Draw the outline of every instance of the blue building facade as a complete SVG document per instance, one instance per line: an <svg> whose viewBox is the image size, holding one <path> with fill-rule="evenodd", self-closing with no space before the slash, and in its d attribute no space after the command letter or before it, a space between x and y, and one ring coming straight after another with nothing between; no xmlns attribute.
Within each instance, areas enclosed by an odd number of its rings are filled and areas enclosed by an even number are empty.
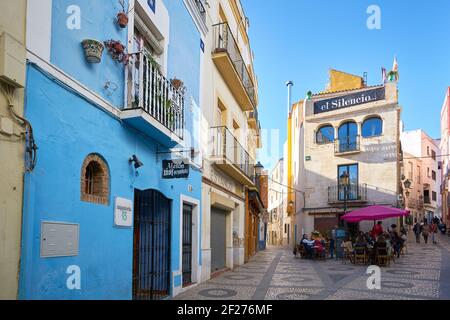
<svg viewBox="0 0 450 320"><path fill-rule="evenodd" d="M39 148L37 166L25 176L21 265L19 297L23 299L163 299L177 294L185 284L198 282L201 269L201 161L196 159L200 88L201 35L183 1L124 1L130 19L127 28L118 27L116 16L122 9L119 1L59 0L52 2L50 60L35 58L28 61L25 115L32 125L36 142ZM125 45L131 55L127 64L113 60L105 48L100 63L94 64L87 61L81 42L86 39L95 39L101 42L112 39ZM141 49L137 52L133 43L138 32L144 36L141 44L148 44L148 52ZM170 79L182 79L185 90L174 88ZM78 13L81 17L79 27L69 28L68 21L76 21ZM163 164L169 177L163 178ZM172 171L174 164L181 172Z"/></svg>

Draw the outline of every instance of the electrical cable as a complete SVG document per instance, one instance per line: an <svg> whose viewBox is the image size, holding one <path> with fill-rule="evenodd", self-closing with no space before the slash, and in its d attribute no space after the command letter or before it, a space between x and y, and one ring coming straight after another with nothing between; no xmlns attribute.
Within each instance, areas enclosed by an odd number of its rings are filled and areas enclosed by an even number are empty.
<svg viewBox="0 0 450 320"><path fill-rule="evenodd" d="M14 108L15 88L7 84L2 83L0 87L8 102L9 110L13 117L15 121L19 123L21 126L25 126L26 132L25 131L26 148L26 152L28 156L28 162L26 165L26 171L29 172L33 171L36 165L37 159L37 152L38 148L35 142L33 133L33 129L29 121L23 117L17 114Z"/></svg>

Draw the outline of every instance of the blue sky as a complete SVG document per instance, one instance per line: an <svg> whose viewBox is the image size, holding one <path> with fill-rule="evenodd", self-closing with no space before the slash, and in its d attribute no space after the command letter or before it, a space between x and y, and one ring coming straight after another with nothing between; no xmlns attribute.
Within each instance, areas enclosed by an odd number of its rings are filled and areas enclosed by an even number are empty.
<svg viewBox="0 0 450 320"><path fill-rule="evenodd" d="M301 100L305 96L307 91L318 92L324 89L328 79L328 69L333 68L362 76L364 72L368 72L368 84L372 85L381 83L381 66L391 70L394 56L398 58L400 78L399 87L399 103L403 108L402 117L406 130L422 128L433 137L440 137L440 113L446 89L450 84L450 0L411 1L407 0L280 0L241 0L246 14L250 20L250 34L252 49L255 53L255 67L259 82L260 118L263 129L279 129L280 141L286 141L286 80L293 80L295 84L293 91L293 101ZM264 148L260 154L261 161L266 168L271 168L275 159L281 156L281 144L271 143L271 139L263 138ZM369 5L378 5L381 10L381 30L369 30L366 25L369 16L366 12ZM266 156L270 152L271 158Z"/></svg>

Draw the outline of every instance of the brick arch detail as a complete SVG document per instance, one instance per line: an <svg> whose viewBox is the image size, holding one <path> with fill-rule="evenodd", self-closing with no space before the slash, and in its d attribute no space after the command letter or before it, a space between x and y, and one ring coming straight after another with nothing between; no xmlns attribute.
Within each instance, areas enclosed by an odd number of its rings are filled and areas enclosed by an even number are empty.
<svg viewBox="0 0 450 320"><path fill-rule="evenodd" d="M109 168L106 162L100 155L96 154L89 154L85 159L82 166L81 170L80 185L81 201L104 205L109 205L110 193L110 177ZM97 182L101 182L101 186L100 195L87 194L85 190L86 190L86 172L88 165L94 162L100 167L101 171L101 175L97 177L96 176Z"/></svg>

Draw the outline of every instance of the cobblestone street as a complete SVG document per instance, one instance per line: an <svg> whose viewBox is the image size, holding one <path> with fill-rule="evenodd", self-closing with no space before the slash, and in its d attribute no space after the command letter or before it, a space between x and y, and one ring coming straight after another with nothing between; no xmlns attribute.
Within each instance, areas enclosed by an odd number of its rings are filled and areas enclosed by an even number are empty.
<svg viewBox="0 0 450 320"><path fill-rule="evenodd" d="M382 268L381 290L369 290L366 286L367 277L366 266L347 264L335 260L319 261L304 260L294 257L291 251L286 248L280 248L272 247L263 252L258 253L249 263L194 287L176 297L177 300L238 300L242 299L261 300L372 300L397 300L450 299L450 238L439 235L437 238L438 246L431 243L417 245L411 238L408 242L408 253L391 263L390 268Z"/></svg>

